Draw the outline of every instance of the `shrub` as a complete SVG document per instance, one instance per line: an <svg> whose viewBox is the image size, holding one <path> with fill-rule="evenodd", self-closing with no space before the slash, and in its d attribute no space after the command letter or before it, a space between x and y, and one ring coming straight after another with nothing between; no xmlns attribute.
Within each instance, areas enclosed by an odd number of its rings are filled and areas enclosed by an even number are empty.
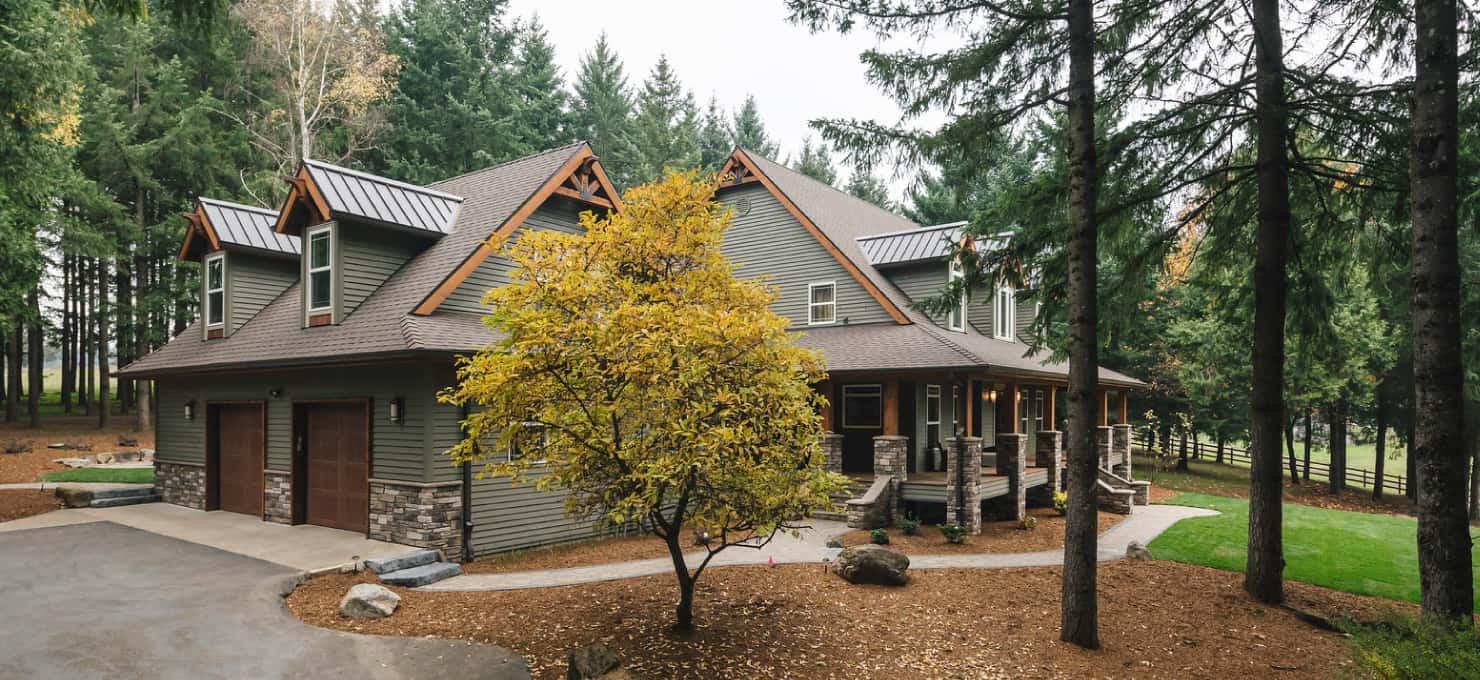
<svg viewBox="0 0 1480 680"><path fill-rule="evenodd" d="M887 530L883 528L878 528L870 531L870 541L875 544L882 545L886 545L890 543L890 539Z"/></svg>
<svg viewBox="0 0 1480 680"><path fill-rule="evenodd" d="M1053 506L1056 511L1061 514L1065 514L1067 506L1068 496L1067 492L1059 491L1055 491L1052 496Z"/></svg>
<svg viewBox="0 0 1480 680"><path fill-rule="evenodd" d="M900 517L896 522L896 527L901 530L904 534L912 536L917 534L920 525L920 521L916 519L908 517Z"/></svg>
<svg viewBox="0 0 1480 680"><path fill-rule="evenodd" d="M1037 517L1029 516L1021 520L1018 528L1021 530L1031 531L1036 528L1038 521Z"/></svg>
<svg viewBox="0 0 1480 680"><path fill-rule="evenodd" d="M1475 677L1476 669L1480 669L1480 634L1472 627L1448 629L1423 624L1410 617L1395 624L1351 624L1343 627L1352 635L1350 643L1357 663L1373 678L1381 680L1456 680Z"/></svg>
<svg viewBox="0 0 1480 680"><path fill-rule="evenodd" d="M947 541L952 544L961 544L965 543L967 535L966 529L960 525L952 524L940 524L938 528Z"/></svg>

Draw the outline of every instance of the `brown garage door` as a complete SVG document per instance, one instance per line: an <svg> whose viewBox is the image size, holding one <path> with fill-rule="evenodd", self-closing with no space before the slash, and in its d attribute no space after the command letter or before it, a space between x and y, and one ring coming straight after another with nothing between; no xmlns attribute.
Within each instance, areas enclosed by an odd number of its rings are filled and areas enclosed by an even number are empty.
<svg viewBox="0 0 1480 680"><path fill-rule="evenodd" d="M348 404L315 404L307 407L306 497L305 520L312 524L354 531L366 531L368 527L368 485L369 455L368 426L365 406L360 403Z"/></svg>
<svg viewBox="0 0 1480 680"><path fill-rule="evenodd" d="M263 482L264 425L261 405L222 405L217 407L217 431L216 436L217 456L215 477L218 488L219 509L228 511L260 516L262 512Z"/></svg>

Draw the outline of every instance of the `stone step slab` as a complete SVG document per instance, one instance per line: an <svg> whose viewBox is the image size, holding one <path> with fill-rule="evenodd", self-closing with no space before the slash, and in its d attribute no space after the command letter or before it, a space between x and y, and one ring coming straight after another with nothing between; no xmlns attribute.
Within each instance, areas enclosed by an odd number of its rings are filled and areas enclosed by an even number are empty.
<svg viewBox="0 0 1480 680"><path fill-rule="evenodd" d="M125 488L94 490L91 497L96 500L101 499L130 497L141 496L147 496L155 494L154 487L142 486L137 488Z"/></svg>
<svg viewBox="0 0 1480 680"><path fill-rule="evenodd" d="M383 575L389 573L430 564L440 560L440 555L437 551L428 549L421 549L410 552L385 558L365 560L365 567L374 573Z"/></svg>
<svg viewBox="0 0 1480 680"><path fill-rule="evenodd" d="M151 493L144 495L134 495L103 498L99 498L95 496L88 506L94 508L103 508L124 506L137 504L159 502L161 499L161 495Z"/></svg>
<svg viewBox="0 0 1480 680"><path fill-rule="evenodd" d="M379 579L384 583L407 587L417 587L426 585L462 574L460 565L446 562L431 563L381 574Z"/></svg>

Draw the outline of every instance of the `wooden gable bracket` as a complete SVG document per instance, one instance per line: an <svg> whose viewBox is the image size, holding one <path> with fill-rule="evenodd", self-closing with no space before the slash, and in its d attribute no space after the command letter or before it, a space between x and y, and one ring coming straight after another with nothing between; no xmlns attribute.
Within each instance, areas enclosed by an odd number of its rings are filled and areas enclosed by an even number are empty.
<svg viewBox="0 0 1480 680"><path fill-rule="evenodd" d="M182 261L192 259L189 254L194 241L198 234L207 240L209 245L209 252L215 252L222 248L202 209L198 206L195 211L181 214L189 224L179 252L176 258Z"/></svg>
<svg viewBox="0 0 1480 680"><path fill-rule="evenodd" d="M760 181L758 177L741 156L738 152L732 154L717 175L717 183L721 186L736 186Z"/></svg>
<svg viewBox="0 0 1480 680"><path fill-rule="evenodd" d="M300 210L306 211L306 226L311 226L331 220L331 214L326 202L312 180L306 166L301 165L296 175L285 176L284 180L290 185L290 191L279 214L278 219L274 227L275 233L294 234L302 227L292 223L293 215Z"/></svg>
<svg viewBox="0 0 1480 680"><path fill-rule="evenodd" d="M614 211L621 211L624 205L588 144L583 146L557 170L511 215L486 239L412 311L417 315L430 315L494 252L492 244L508 236L553 195L565 196L590 204L605 207ZM584 170L583 179L571 180ZM582 198L582 190L589 191L589 198Z"/></svg>
<svg viewBox="0 0 1480 680"><path fill-rule="evenodd" d="M570 198L574 200L610 210L615 208L609 182L604 181L604 176L598 177L601 170L596 156L592 155L585 158L575 170L569 174L561 184L554 189L553 193Z"/></svg>

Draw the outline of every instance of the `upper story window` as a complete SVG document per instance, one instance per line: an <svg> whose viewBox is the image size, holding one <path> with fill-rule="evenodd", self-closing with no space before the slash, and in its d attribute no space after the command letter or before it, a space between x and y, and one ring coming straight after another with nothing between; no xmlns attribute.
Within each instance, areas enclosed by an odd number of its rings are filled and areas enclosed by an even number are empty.
<svg viewBox="0 0 1480 680"><path fill-rule="evenodd" d="M308 294L307 298L309 311L327 311L332 309L333 303L333 234L331 225L325 225L308 233L308 263L307 276Z"/></svg>
<svg viewBox="0 0 1480 680"><path fill-rule="evenodd" d="M957 331L964 331L967 319L967 312L968 296L963 292L959 301L949 312L947 320L947 325L950 330ZM949 270L948 279L948 284L953 283L958 280L964 278L964 273L959 264L953 262Z"/></svg>
<svg viewBox="0 0 1480 680"><path fill-rule="evenodd" d="M1002 286L997 291L994 309L994 338L1005 340L1014 340L1016 330L1014 290L1009 286Z"/></svg>
<svg viewBox="0 0 1480 680"><path fill-rule="evenodd" d="M823 325L835 323L836 318L836 288L834 282L809 283L808 325Z"/></svg>
<svg viewBox="0 0 1480 680"><path fill-rule="evenodd" d="M219 326L224 323L225 259L224 253L218 253L205 258L205 293L206 319L208 327Z"/></svg>

